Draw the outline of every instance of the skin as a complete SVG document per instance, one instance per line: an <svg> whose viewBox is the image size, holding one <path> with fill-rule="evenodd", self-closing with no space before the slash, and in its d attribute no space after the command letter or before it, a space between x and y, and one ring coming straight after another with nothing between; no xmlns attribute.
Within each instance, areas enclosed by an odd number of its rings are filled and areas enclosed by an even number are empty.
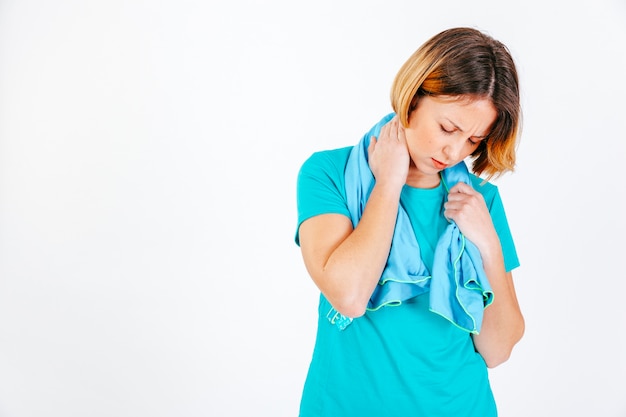
<svg viewBox="0 0 626 417"><path fill-rule="evenodd" d="M472 153L488 133L498 113L489 99L470 97L437 97L427 96L421 98L409 118L409 125L405 129L395 118L382 128L380 138L372 138L368 151L370 166L376 181L360 220L355 229L348 217L336 214L323 214L304 221L300 227L300 245L305 265L314 282L329 301L339 312L349 317L359 317L365 313L366 305L384 269L391 244L402 189L405 184L417 188L436 188L440 181L441 163L450 166L462 161ZM483 357L488 367L494 367L507 360L514 346L520 339L524 330L524 322L516 296L511 274L505 271L501 245L482 195L466 184L460 183L451 188L444 211L446 217L455 221L464 235L474 243L481 253L486 274L494 292L494 301L485 311L480 334L472 336L476 349Z"/></svg>

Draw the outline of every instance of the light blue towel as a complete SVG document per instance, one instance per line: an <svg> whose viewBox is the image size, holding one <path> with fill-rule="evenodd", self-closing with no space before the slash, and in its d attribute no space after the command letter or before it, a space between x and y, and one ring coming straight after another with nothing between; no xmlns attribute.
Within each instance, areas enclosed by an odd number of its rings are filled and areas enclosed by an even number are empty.
<svg viewBox="0 0 626 417"><path fill-rule="evenodd" d="M464 330L476 334L480 331L484 308L493 301L493 293L483 268L481 256L475 245L465 238L455 223L451 221L438 241L434 256L433 272L429 272L421 258L419 246L406 211L400 205L388 260L379 282L370 299L367 309L373 311L385 306L397 306L407 300L429 291L429 307L431 311L440 315ZM391 120L396 114L392 113L385 117L368 132L352 150L347 163L345 175L347 200L353 226L356 227L375 182L367 160L367 149L372 136L379 137L381 127ZM442 171L442 180L447 190L460 181L472 185L466 164L462 162ZM342 330L352 321L335 311L329 311L328 318Z"/></svg>

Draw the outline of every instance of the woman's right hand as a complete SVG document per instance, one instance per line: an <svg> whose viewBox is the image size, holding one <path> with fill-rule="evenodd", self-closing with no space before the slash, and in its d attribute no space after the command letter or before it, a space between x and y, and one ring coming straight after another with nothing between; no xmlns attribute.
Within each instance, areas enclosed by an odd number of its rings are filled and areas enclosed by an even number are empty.
<svg viewBox="0 0 626 417"><path fill-rule="evenodd" d="M409 169L410 157L408 151L404 129L401 125L396 115L393 119L382 127L379 137L372 137L368 149L369 165L378 185L388 185L402 187L406 182Z"/></svg>

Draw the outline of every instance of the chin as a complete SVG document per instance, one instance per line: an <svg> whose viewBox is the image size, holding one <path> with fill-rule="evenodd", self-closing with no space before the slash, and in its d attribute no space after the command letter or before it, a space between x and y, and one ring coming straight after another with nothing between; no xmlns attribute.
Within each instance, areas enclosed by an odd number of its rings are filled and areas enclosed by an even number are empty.
<svg viewBox="0 0 626 417"><path fill-rule="evenodd" d="M431 166L429 166L422 168L423 167L418 167L417 171L421 174L425 176L438 176L442 170L438 169L435 168Z"/></svg>

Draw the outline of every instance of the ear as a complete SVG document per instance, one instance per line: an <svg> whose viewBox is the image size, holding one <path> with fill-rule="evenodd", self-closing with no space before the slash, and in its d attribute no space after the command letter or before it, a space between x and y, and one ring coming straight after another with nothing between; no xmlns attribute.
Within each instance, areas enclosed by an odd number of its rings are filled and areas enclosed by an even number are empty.
<svg viewBox="0 0 626 417"><path fill-rule="evenodd" d="M409 118L411 114L416 108L418 103L419 95L417 92L412 99L408 110L408 114Z"/></svg>
<svg viewBox="0 0 626 417"><path fill-rule="evenodd" d="M410 123L410 121L412 114L417 108L419 100L420 95L418 90L413 97L410 103L410 105L408 109L407 118L406 116L407 123Z"/></svg>
<svg viewBox="0 0 626 417"><path fill-rule="evenodd" d="M410 105L408 109L407 116L406 118L407 124L410 124L411 117L413 113L416 109L418 104L419 99L419 95L417 93L412 99ZM405 128L409 126L404 126Z"/></svg>

